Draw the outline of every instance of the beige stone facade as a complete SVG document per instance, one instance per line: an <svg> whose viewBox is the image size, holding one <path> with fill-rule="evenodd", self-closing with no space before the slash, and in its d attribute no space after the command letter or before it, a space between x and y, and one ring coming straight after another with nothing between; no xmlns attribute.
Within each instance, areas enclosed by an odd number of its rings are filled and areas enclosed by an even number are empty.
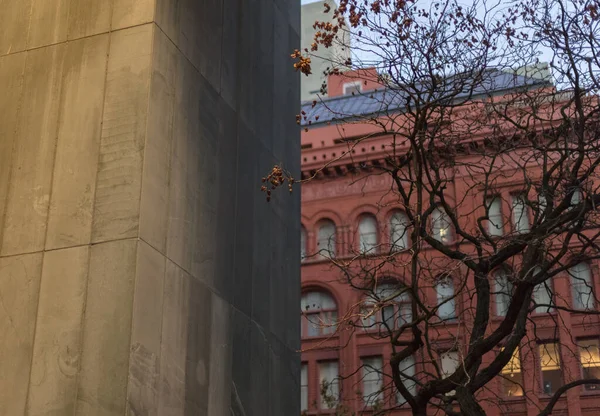
<svg viewBox="0 0 600 416"><path fill-rule="evenodd" d="M298 44L299 7L285 1L262 0L258 6L232 0L0 0L0 280L0 415L94 416L299 414L297 395L298 347L297 306L299 297L298 231L299 194L267 205L258 189L261 176L274 163L284 161L292 171L299 170L299 135L293 120L299 100L297 75L287 69L290 48ZM276 235L289 239L289 248L265 246L268 237ZM256 57L243 55L252 46L262 45ZM255 29L254 18L261 19L271 30ZM278 395L278 399L265 404L264 392ZM283 83L283 93L274 93L275 82Z"/></svg>

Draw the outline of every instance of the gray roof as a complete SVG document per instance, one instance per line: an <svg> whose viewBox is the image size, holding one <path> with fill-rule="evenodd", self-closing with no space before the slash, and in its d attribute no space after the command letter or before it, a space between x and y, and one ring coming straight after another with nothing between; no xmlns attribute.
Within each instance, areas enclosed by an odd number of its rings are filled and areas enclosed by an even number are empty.
<svg viewBox="0 0 600 416"><path fill-rule="evenodd" d="M313 102L306 102L302 104L303 115L301 121L301 126L307 126L310 120L312 125L323 123L354 119L364 116L381 116L402 111L406 105L408 94L404 88L388 89L363 92L359 94L322 99L313 106ZM551 84L547 81L537 78L522 76L493 69L485 72L482 79L470 91L469 81L458 77L450 77L443 81L447 94L460 88L463 90L457 94L452 94L454 101L462 99L473 98L477 96L489 96L503 91L522 88L531 88L535 86L547 86ZM443 97L444 88L436 87L436 91ZM411 95L416 96L416 87ZM423 91L429 90L424 86Z"/></svg>

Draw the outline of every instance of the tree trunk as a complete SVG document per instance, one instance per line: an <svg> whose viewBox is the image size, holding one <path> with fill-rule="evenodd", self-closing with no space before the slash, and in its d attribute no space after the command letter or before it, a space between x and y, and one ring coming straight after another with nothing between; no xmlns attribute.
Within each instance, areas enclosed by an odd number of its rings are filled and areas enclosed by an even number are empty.
<svg viewBox="0 0 600 416"><path fill-rule="evenodd" d="M482 407L478 403L474 395L466 386L461 386L456 389L456 396L460 406L460 411L461 415L474 416L486 416L486 414Z"/></svg>

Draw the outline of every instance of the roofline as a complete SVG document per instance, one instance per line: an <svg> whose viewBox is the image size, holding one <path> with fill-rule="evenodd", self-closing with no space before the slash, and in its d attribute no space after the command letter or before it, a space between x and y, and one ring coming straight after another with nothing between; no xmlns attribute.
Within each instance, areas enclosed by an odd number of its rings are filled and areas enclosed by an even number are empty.
<svg viewBox="0 0 600 416"><path fill-rule="evenodd" d="M525 87L529 88L536 87L553 86L552 82L544 79L528 78L529 79L533 79L538 81L528 85L518 86L493 90L493 94L499 93ZM378 92L392 90L389 88L385 88L380 90L376 89L365 91L358 95L353 95L351 96L345 95L320 99L316 104L331 102L346 99L350 100L356 97L364 96L370 92ZM348 115L348 116L342 118L322 121L316 120L311 120L311 126L324 124L339 123L346 121L351 121L363 117L372 115L377 113L371 112L373 113L366 113L359 116ZM488 96L490 93L481 93L475 94L470 98L473 99L483 96ZM311 105L315 100L310 101L305 101L301 103L301 109L306 105ZM399 107L393 110L395 112L401 112L405 107ZM308 120L302 120L301 126L308 126Z"/></svg>

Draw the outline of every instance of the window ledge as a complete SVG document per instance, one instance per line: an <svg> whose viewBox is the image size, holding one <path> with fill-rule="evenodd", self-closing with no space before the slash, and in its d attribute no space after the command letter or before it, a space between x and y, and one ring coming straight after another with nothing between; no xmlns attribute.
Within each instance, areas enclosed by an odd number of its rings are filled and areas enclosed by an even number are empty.
<svg viewBox="0 0 600 416"><path fill-rule="evenodd" d="M521 402L525 402L526 397L524 396L502 396L501 399L504 402L512 403Z"/></svg>
<svg viewBox="0 0 600 416"><path fill-rule="evenodd" d="M305 336L301 336L301 341L318 341L332 339L337 339L340 335L336 333L327 335Z"/></svg>

